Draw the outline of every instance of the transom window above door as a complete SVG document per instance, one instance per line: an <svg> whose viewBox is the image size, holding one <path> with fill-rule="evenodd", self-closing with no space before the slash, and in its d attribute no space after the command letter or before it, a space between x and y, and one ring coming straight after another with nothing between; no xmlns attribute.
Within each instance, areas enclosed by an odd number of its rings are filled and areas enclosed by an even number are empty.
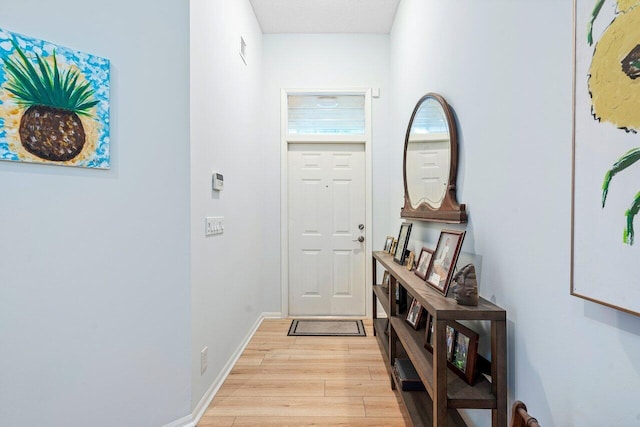
<svg viewBox="0 0 640 427"><path fill-rule="evenodd" d="M303 95L287 95L288 111L288 135L365 135L365 94L339 94L316 94L305 94Z"/></svg>

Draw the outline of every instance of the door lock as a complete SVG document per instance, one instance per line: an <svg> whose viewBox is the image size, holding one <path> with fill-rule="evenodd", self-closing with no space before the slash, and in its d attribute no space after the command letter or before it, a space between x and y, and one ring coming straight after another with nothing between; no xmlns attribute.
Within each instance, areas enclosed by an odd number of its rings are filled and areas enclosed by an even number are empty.
<svg viewBox="0 0 640 427"><path fill-rule="evenodd" d="M365 227L364 224L359 224L358 227L358 229L362 231L362 229L363 231Z"/></svg>

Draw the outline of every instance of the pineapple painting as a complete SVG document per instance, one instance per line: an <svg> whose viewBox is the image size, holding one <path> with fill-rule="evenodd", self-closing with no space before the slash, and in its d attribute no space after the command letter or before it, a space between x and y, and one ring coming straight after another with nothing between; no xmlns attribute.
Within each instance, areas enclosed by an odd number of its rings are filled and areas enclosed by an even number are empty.
<svg viewBox="0 0 640 427"><path fill-rule="evenodd" d="M109 60L0 29L0 160L49 163L72 166L108 169L110 164L109 135Z"/></svg>

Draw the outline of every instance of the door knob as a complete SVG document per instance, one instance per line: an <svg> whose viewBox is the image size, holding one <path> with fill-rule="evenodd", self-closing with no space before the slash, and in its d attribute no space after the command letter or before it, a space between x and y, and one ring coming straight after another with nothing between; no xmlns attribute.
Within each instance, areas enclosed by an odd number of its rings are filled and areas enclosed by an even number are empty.
<svg viewBox="0 0 640 427"><path fill-rule="evenodd" d="M356 240L353 240L353 242L357 242L356 241L361 243L364 242L365 238L363 236L359 236Z"/></svg>

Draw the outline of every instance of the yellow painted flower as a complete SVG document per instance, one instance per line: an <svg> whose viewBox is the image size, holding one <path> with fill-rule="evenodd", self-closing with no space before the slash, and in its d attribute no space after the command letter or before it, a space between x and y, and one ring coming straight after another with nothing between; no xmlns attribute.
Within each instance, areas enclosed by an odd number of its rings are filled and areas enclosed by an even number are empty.
<svg viewBox="0 0 640 427"><path fill-rule="evenodd" d="M638 0L618 0L617 3L617 10L620 12L625 13L629 11L631 9L636 6L640 3Z"/></svg>
<svg viewBox="0 0 640 427"><path fill-rule="evenodd" d="M588 85L592 100L592 111L596 119L614 124L618 128L636 131L640 130L640 77L640 31L640 7L633 7L638 4L638 0L619 0L618 9L625 12L619 14L606 30L596 45L592 60Z"/></svg>

